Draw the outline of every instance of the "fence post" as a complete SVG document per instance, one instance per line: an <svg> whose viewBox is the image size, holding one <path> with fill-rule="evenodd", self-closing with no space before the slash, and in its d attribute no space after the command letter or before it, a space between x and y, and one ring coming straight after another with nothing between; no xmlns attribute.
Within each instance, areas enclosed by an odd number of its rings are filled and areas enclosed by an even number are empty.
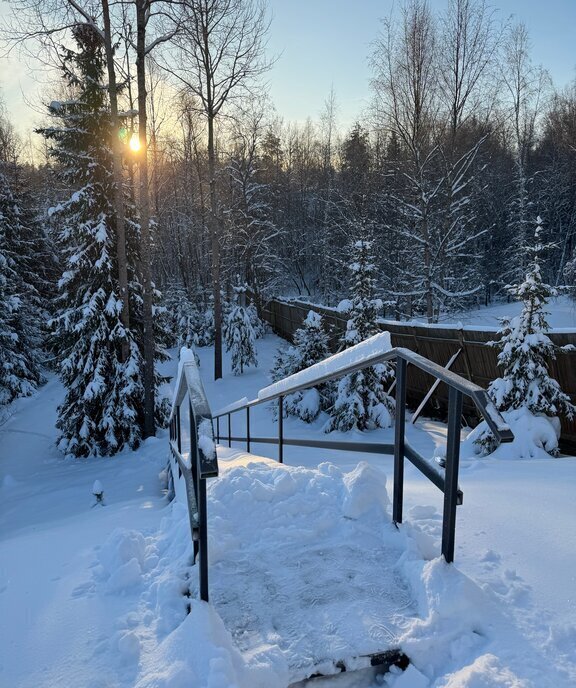
<svg viewBox="0 0 576 688"><path fill-rule="evenodd" d="M216 420L216 442L219 443L220 439L220 417L217 417Z"/></svg>
<svg viewBox="0 0 576 688"><path fill-rule="evenodd" d="M231 435L232 437L231 430L231 413L228 413L228 445L230 449L232 445Z"/></svg>
<svg viewBox="0 0 576 688"><path fill-rule="evenodd" d="M278 419L278 459L279 463L283 463L283 396L279 396Z"/></svg>
<svg viewBox="0 0 576 688"><path fill-rule="evenodd" d="M451 563L454 559L456 515L459 466L460 440L460 428L462 412L462 392L450 386L449 391L448 423L446 453L445 480L442 537L442 553L447 563Z"/></svg>
<svg viewBox="0 0 576 688"><path fill-rule="evenodd" d="M403 510L404 455L405 447L406 375L407 363L405 359L398 357L396 360L396 387L394 457L394 476L393 499L393 520L396 524L402 522Z"/></svg>
<svg viewBox="0 0 576 688"><path fill-rule="evenodd" d="M176 432L177 448L179 453L181 454L181 434L180 411L180 406L177 406L176 413Z"/></svg>
<svg viewBox="0 0 576 688"><path fill-rule="evenodd" d="M246 407L246 440L247 452L249 453L251 448L250 427L250 406Z"/></svg>

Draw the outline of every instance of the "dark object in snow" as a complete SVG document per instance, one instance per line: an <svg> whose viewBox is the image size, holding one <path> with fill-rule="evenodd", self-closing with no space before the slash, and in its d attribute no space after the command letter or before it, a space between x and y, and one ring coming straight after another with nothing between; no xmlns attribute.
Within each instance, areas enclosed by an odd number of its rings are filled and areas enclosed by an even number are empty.
<svg viewBox="0 0 576 688"><path fill-rule="evenodd" d="M318 672L311 675L306 679L290 684L289 688L305 688L314 686L320 688L325 685L330 686L340 684L338 677L342 678L342 685L351 685L350 681L354 679L358 680L362 679L366 681L366 685L372 685L373 681L390 673L399 675L407 669L410 663L409 659L401 650L393 649L386 651L348 660L348 664L354 668L348 668L346 661L340 660L334 663L334 672L330 673ZM343 677L343 673L351 673L353 677ZM361 663L360 668L358 664L359 659Z"/></svg>
<svg viewBox="0 0 576 688"><path fill-rule="evenodd" d="M97 505L105 506L103 499L103 487L100 481L96 480L94 483L92 490L93 495L96 497L96 502L92 506L92 508Z"/></svg>

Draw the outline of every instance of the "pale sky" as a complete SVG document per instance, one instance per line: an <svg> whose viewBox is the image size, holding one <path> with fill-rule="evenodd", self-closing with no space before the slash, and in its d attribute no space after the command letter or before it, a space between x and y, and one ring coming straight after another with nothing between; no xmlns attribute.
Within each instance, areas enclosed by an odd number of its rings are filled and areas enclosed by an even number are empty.
<svg viewBox="0 0 576 688"><path fill-rule="evenodd" d="M267 76L271 97L279 114L286 120L304 121L308 116L316 120L333 85L335 91L341 128L347 127L360 115L370 98L369 80L371 75L368 60L371 50L370 45L379 31L381 18L389 15L394 3L390 0L268 0L272 21L269 39L269 52L280 56L273 69ZM556 85L562 88L576 77L576 0L493 0L492 4L503 21L511 15L527 25L533 46L532 55L535 63L540 63L549 70ZM39 105L42 90L37 81L42 78L40 69L31 70L29 65L15 59L8 62L0 57L0 91L10 114L20 133L24 134L39 121L39 115L24 103L26 99ZM445 7L446 0L429 0L432 10L439 11ZM8 0L0 0L0 17L8 12Z"/></svg>

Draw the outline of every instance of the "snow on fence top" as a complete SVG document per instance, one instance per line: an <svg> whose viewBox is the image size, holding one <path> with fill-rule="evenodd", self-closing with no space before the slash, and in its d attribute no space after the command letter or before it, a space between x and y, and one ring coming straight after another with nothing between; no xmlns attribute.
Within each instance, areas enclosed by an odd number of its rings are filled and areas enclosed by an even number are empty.
<svg viewBox="0 0 576 688"><path fill-rule="evenodd" d="M464 324L460 321L429 323L418 319L406 320L394 320L378 317L377 321L381 326L404 327L414 327L430 329L462 330L468 332L481 332L497 334L500 328L499 324L490 325L472 324ZM312 308L321 313L322 311L333 314L336 318L341 318L345 323L347 319L346 306L346 300L342 301L337 307L316 303L311 301L303 301L301 297L286 297L280 296L275 299L281 303L306 308ZM576 327L561 324L549 328L547 332L554 334L576 334ZM512 317L517 314L514 307L516 303L511 302L508 316ZM490 307L486 307L485 312L478 311L479 315L485 317L490 314ZM561 323L568 319L565 314L559 317ZM495 314L494 319L498 320L500 316Z"/></svg>
<svg viewBox="0 0 576 688"><path fill-rule="evenodd" d="M260 390L258 394L258 400L264 400L288 392L294 388L313 384L320 378L344 372L350 367L365 362L369 363L370 359L383 354L392 349L390 334L386 332L382 332L346 350L336 354L302 371L277 382Z"/></svg>
<svg viewBox="0 0 576 688"><path fill-rule="evenodd" d="M250 403L248 397L244 397L235 401L223 408L214 413L214 417L225 415L233 412L244 407Z"/></svg>

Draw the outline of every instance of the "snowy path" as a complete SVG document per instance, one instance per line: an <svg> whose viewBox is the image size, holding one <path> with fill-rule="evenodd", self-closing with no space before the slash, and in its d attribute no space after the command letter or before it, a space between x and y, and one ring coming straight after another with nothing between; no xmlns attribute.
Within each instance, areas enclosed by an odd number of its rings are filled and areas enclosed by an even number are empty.
<svg viewBox="0 0 576 688"><path fill-rule="evenodd" d="M323 464L317 469L283 466L274 461L221 448L219 456L222 475L209 486L210 512L211 601L243 653L252 655L264 646L277 645L285 659L292 681L320 672L335 673L335 663L398 648L398 639L415 617L415 602L396 566L406 547L405 540L391 522L384 473L364 463L348 476L333 464Z"/></svg>

